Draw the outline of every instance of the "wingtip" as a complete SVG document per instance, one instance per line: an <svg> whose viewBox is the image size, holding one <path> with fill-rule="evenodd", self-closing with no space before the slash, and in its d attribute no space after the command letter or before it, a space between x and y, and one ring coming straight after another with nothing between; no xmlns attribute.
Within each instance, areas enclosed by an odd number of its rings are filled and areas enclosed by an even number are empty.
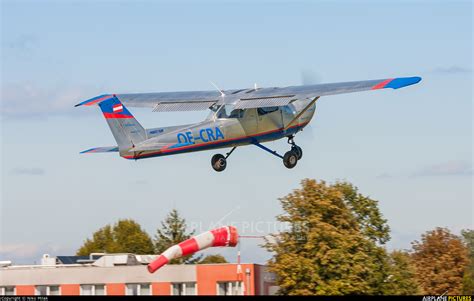
<svg viewBox="0 0 474 301"><path fill-rule="evenodd" d="M397 89L405 87L419 83L422 79L422 78L418 76L413 76L415 77L410 77L396 78L394 79L385 86L385 88L390 88Z"/></svg>
<svg viewBox="0 0 474 301"><path fill-rule="evenodd" d="M419 76L415 76L413 77L414 81L414 84L419 83L422 79L423 78Z"/></svg>

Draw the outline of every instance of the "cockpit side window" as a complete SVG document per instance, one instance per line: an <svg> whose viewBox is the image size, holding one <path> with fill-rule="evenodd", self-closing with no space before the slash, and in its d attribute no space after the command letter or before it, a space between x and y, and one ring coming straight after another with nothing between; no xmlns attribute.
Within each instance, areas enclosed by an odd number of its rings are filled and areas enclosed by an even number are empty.
<svg viewBox="0 0 474 301"><path fill-rule="evenodd" d="M258 115L263 115L274 112L278 110L278 107L274 106L276 107L265 107L259 108L257 109Z"/></svg>

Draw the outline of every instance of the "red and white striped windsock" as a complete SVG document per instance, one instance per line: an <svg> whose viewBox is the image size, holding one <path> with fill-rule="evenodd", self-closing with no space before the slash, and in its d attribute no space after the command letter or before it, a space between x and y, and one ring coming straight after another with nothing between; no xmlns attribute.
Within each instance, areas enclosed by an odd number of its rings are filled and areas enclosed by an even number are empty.
<svg viewBox="0 0 474 301"><path fill-rule="evenodd" d="M148 270L151 274L173 259L189 255L201 250L211 247L235 247L238 242L238 236L237 229L232 226L225 226L220 228L219 228L202 233L169 248L165 251L155 260L148 265Z"/></svg>

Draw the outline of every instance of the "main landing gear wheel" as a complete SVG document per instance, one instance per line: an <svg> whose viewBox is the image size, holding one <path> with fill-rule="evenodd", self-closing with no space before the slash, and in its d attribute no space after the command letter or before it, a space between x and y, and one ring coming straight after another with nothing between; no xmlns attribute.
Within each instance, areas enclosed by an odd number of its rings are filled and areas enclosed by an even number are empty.
<svg viewBox="0 0 474 301"><path fill-rule="evenodd" d="M285 166L286 167L290 169L296 166L298 159L298 155L295 151L291 150L291 151L286 152L283 158L283 162Z"/></svg>
<svg viewBox="0 0 474 301"><path fill-rule="evenodd" d="M211 162L211 164L214 170L218 172L225 170L227 164L226 162L226 158L221 154L216 154L212 157Z"/></svg>
<svg viewBox="0 0 474 301"><path fill-rule="evenodd" d="M303 155L303 151L302 151L301 147L300 147L296 145L292 146L292 147L291 151L295 152L297 155L299 161L301 159Z"/></svg>

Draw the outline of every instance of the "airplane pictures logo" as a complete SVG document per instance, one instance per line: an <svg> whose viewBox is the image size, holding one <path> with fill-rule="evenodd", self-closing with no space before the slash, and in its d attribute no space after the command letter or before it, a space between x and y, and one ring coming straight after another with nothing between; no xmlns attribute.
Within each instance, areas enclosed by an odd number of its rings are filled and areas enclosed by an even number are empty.
<svg viewBox="0 0 474 301"><path fill-rule="evenodd" d="M113 105L113 112L115 113L119 113L123 111L123 105L121 104L115 104L117 105Z"/></svg>
<svg viewBox="0 0 474 301"><path fill-rule="evenodd" d="M435 296L437 295L424 295L422 301L472 301L472 296L466 295L453 295L449 296L442 294L444 295Z"/></svg>

